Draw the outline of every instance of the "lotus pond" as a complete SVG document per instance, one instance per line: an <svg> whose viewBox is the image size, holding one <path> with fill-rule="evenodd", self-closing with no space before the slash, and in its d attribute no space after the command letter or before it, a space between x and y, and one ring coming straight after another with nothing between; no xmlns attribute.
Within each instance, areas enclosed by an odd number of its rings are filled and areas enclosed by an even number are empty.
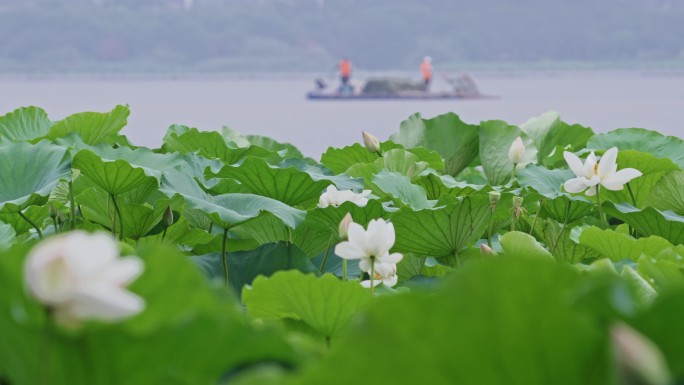
<svg viewBox="0 0 684 385"><path fill-rule="evenodd" d="M318 160L306 157L292 145L229 130L207 132L184 126L170 126L159 149L139 147L120 134L130 114L125 105L106 113L84 112L53 122L40 107L23 107L0 117L0 383L14 385L77 384L521 384L684 384L684 263L684 140L633 127L596 135L591 128L565 123L552 111L516 126L499 120L468 124L452 113L429 119L411 115L386 142L364 132L355 145L329 148Z"/></svg>

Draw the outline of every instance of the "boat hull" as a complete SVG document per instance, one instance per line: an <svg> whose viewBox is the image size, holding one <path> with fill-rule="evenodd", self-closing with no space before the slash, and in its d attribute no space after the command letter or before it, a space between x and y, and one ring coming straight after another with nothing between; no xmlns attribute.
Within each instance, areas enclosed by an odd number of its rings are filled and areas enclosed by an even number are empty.
<svg viewBox="0 0 684 385"><path fill-rule="evenodd" d="M312 100L454 100L458 99L463 100L486 99L491 99L496 97L484 95L470 96L465 96L452 93L426 93L396 94L354 94L332 93L309 92L307 95L307 99Z"/></svg>

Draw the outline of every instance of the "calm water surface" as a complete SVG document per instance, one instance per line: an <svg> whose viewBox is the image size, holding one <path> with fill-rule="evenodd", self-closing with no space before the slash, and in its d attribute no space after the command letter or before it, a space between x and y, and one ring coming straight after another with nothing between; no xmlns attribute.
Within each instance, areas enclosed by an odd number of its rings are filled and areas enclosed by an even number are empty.
<svg viewBox="0 0 684 385"><path fill-rule="evenodd" d="M600 132L623 127L644 127L684 138L684 76L653 75L638 73L589 72L576 74L530 75L475 74L482 92L501 97L493 100L462 101L307 101L304 96L312 84L308 78L269 79L160 80L0 79L0 115L21 106L36 105L45 108L53 121L80 111L107 111L117 104L129 104L132 111L128 126L123 131L137 145L158 147L168 126L176 123L197 127L203 130L217 130L226 125L246 134L259 134L295 144L307 155L317 158L329 146L342 146L361 140L360 130L370 131L383 140L397 130L401 121L418 111L426 118L448 112L456 112L469 124L491 119L501 119L514 124L519 124L548 110L557 110L565 121L589 126ZM435 88L444 88L445 84L435 84Z"/></svg>

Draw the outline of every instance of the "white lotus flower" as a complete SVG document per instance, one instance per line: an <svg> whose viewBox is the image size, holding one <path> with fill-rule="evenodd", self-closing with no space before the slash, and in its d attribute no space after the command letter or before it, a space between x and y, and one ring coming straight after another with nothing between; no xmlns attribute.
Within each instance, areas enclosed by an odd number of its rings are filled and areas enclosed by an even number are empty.
<svg viewBox="0 0 684 385"><path fill-rule="evenodd" d="M78 324L82 320L93 319L114 321L134 315L142 311L145 305L143 299L125 289L126 285L130 283L141 274L144 268L140 259L136 257L119 258L119 251L116 241L106 233L89 234L82 231L75 231L66 234L53 237L41 242L29 252L25 265L25 278L29 291L41 302L54 310L58 321L68 325Z"/></svg>
<svg viewBox="0 0 684 385"><path fill-rule="evenodd" d="M564 152L564 157L570 168L577 177L565 182L564 186L566 191L573 193L578 193L586 190L586 195L591 196L595 195L599 185L609 190L615 191L622 190L625 184L642 175L641 172L633 168L626 168L618 171L616 161L618 153L618 149L615 146L604 153L599 162L593 151L587 158L584 163L574 154L569 152Z"/></svg>
<svg viewBox="0 0 684 385"><path fill-rule="evenodd" d="M398 281L397 271L397 267L396 263L386 262L376 262L374 269L374 275L373 280L365 280L361 282L361 285L368 288L372 286L376 286L381 283L388 287L392 287L396 285Z"/></svg>
<svg viewBox="0 0 684 385"><path fill-rule="evenodd" d="M396 264L402 260L402 254L389 252L395 241L395 232L392 224L384 221L383 219L370 220L366 231L361 225L351 222L348 228L348 241L341 242L335 248L335 254L345 259L352 260L359 260L359 266L360 270L368 273L373 273L373 287L377 278L389 286L396 285Z"/></svg>
<svg viewBox="0 0 684 385"><path fill-rule="evenodd" d="M351 190L339 190L333 185L329 185L326 190L326 192L322 194L319 200L319 207L323 208L331 206L337 207L346 202L350 201L361 207L365 207L368 201L367 197L371 192L371 190L363 190L362 193L355 193Z"/></svg>
<svg viewBox="0 0 684 385"><path fill-rule="evenodd" d="M523 142L521 137L517 137L513 142L509 149L509 152L508 156L510 161L514 164L518 164L522 163L523 159L524 159L526 150Z"/></svg>
<svg viewBox="0 0 684 385"><path fill-rule="evenodd" d="M377 153L380 149L380 143L379 139L375 136L364 131L362 131L362 135L364 144L368 151L372 153Z"/></svg>

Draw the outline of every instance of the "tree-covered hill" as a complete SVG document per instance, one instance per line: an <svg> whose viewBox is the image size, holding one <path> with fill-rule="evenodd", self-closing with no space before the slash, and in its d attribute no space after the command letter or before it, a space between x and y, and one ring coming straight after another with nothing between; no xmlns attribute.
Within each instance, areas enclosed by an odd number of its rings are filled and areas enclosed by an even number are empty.
<svg viewBox="0 0 684 385"><path fill-rule="evenodd" d="M373 70L390 69L414 69L422 56L431 54L443 67L465 63L650 62L684 62L684 6L676 0L523 0L373 0L3 0L0 4L0 70L7 72L82 71L111 71L164 72L180 70L204 71L327 70L343 55L351 57L358 68Z"/></svg>

